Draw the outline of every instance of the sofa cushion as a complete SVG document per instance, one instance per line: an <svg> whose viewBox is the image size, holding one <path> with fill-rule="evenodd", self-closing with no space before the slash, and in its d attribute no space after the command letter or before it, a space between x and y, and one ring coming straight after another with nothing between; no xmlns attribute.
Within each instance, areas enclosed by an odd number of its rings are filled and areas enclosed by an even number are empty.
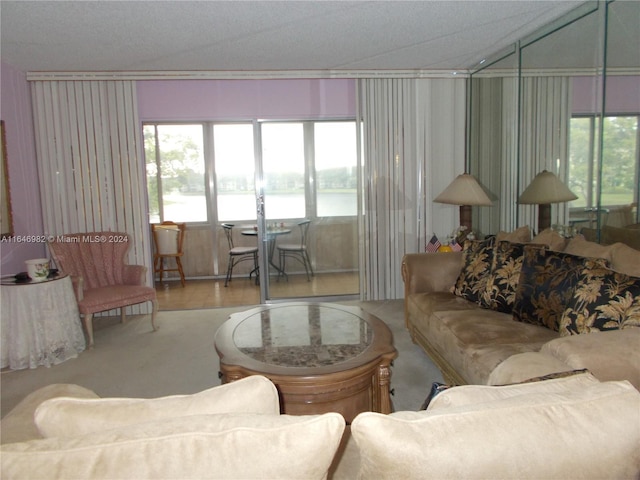
<svg viewBox="0 0 640 480"><path fill-rule="evenodd" d="M550 354L539 352L524 352L510 357L501 362L491 373L487 382L488 385L504 385L528 381L533 378L557 373L573 371L571 367L566 363Z"/></svg>
<svg viewBox="0 0 640 480"><path fill-rule="evenodd" d="M3 446L0 454L2 479L47 478L137 479L166 478L178 479L233 478L325 479L345 427L344 418L336 412L321 415L299 416L282 415L240 414L196 415L141 423L70 438L50 438Z"/></svg>
<svg viewBox="0 0 640 480"><path fill-rule="evenodd" d="M531 231L528 225L518 228L512 232L508 232L500 231L496 236L496 241L499 242L504 241L508 241L516 243L527 243L531 241Z"/></svg>
<svg viewBox="0 0 640 480"><path fill-rule="evenodd" d="M640 394L627 382L596 383L564 392L537 392L533 389L524 394L498 400L471 403L462 406L415 412L398 412L387 415L369 412L362 413L354 419L351 430L361 452L360 478L399 479L463 478L468 479L505 478L533 479L546 478L624 478L637 476L640 460L640 431L637 427L640 409ZM607 455L593 455L604 451Z"/></svg>
<svg viewBox="0 0 640 480"><path fill-rule="evenodd" d="M578 373L556 378L532 382L528 382L529 378L523 380L524 384L520 382L510 385L497 386L481 385L468 385L451 387L434 397L427 410L456 407L494 401L533 393L537 394L544 393L563 393L588 387L600 381L590 373L580 369Z"/></svg>
<svg viewBox="0 0 640 480"><path fill-rule="evenodd" d="M253 375L234 382L214 387L192 395L179 395L149 399L135 398L52 398L43 402L35 411L34 420L42 436L47 437L71 437L132 424L191 415L233 413L278 414L280 410L278 393L273 383L264 376Z"/></svg>
<svg viewBox="0 0 640 480"><path fill-rule="evenodd" d="M536 244L545 245L551 250L558 251L563 251L566 247L569 240L561 235L556 231L550 228L544 230L534 237L531 241L532 244Z"/></svg>
<svg viewBox="0 0 640 480"><path fill-rule="evenodd" d="M538 351L544 343L558 337L558 333L545 328L513 321L510 314L502 313L478 307L474 309L444 310L435 311L429 316L414 317L415 326L420 331L420 335L428 339L434 349L442 354L455 372L460 372L466 383L485 384L490 374L497 365L512 355L528 351Z"/></svg>
<svg viewBox="0 0 640 480"><path fill-rule="evenodd" d="M446 311L469 311L471 316L474 310L480 309L481 307L463 298L447 292L433 292L429 293L418 293L409 295L406 300L407 315L417 320L427 318L435 312Z"/></svg>
<svg viewBox="0 0 640 480"><path fill-rule="evenodd" d="M573 295L562 316L560 324L560 335L569 335L631 327L640 327L640 278L632 277L606 269L583 270Z"/></svg>
<svg viewBox="0 0 640 480"><path fill-rule="evenodd" d="M602 381L619 380L628 380L640 391L640 332L640 328L628 328L623 330L613 330L582 335L575 335L558 338L550 341L542 346L540 353L554 358L567 365L572 369L588 369L597 378Z"/></svg>
<svg viewBox="0 0 640 480"><path fill-rule="evenodd" d="M475 303L479 302L481 296L486 288L487 277L491 270L495 241L496 238L492 237L482 241L467 241L464 243L463 258L463 266L459 276L453 289L453 293Z"/></svg>
<svg viewBox="0 0 640 480"><path fill-rule="evenodd" d="M581 282L583 272L596 268L606 268L605 260L587 258L559 252L534 249L528 249L523 263L513 306L513 316L515 320L536 325L544 326L555 331L559 331L560 322L567 305L572 298L575 287Z"/></svg>
<svg viewBox="0 0 640 480"><path fill-rule="evenodd" d="M530 256L535 254L534 250L543 250L545 246L537 246L514 243L507 241L502 241L497 243L495 248L491 270L487 278L485 290L480 298L480 305L491 309L506 313L512 312L520 277L526 246L527 254Z"/></svg>
<svg viewBox="0 0 640 480"><path fill-rule="evenodd" d="M581 235L577 235L570 239L564 251L566 253L579 256L602 258L608 261L611 261L612 251L611 246L600 245L600 244L587 240Z"/></svg>
<svg viewBox="0 0 640 480"><path fill-rule="evenodd" d="M640 251L622 243L615 243L611 249L611 269L615 271L636 277L640 277Z"/></svg>

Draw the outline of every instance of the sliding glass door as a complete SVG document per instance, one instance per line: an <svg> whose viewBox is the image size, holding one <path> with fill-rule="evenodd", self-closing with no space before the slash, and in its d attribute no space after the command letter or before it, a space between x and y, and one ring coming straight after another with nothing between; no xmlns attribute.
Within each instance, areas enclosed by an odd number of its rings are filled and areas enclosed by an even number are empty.
<svg viewBox="0 0 640 480"><path fill-rule="evenodd" d="M269 275L262 275L264 300L355 295L359 294L357 219L357 163L355 122L324 122L300 121L296 122L261 122L259 130L260 149L257 182L260 190L258 200L264 202L264 213L260 229L263 257L263 271L269 270Z"/></svg>
<svg viewBox="0 0 640 480"><path fill-rule="evenodd" d="M354 121L306 121L247 122L154 123L144 124L150 222L169 220L188 223L184 263L189 278L224 276L228 263L228 251L221 223L234 224L233 237L237 246L260 246L260 298L262 302L281 299L355 295L359 293L357 219L357 180L356 127ZM241 264L232 274L241 281L251 272L253 266ZM234 280L233 288L240 284Z"/></svg>

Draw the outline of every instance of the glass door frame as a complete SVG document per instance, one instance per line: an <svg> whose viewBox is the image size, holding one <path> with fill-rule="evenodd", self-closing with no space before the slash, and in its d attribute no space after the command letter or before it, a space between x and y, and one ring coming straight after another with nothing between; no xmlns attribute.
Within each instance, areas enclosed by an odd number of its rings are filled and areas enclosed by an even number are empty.
<svg viewBox="0 0 640 480"><path fill-rule="evenodd" d="M254 144L256 209L256 216L258 232L257 240L259 248L260 288L260 303L264 304L284 302L288 302L296 300L300 302L301 298L283 297L273 298L271 292L271 273L274 267L273 260L275 238L269 238L268 223L265 210L266 184L263 153L263 125L269 123L302 123L303 129L307 128L305 120L284 120L254 119L253 124ZM304 158L305 166L305 183L307 183L306 174L308 170L306 151ZM305 187L305 200L309 201L310 192Z"/></svg>
<svg viewBox="0 0 640 480"><path fill-rule="evenodd" d="M317 197L318 182L315 159L315 144L306 141L311 133L315 142L314 123L320 121L344 121L340 119L326 119L322 120L300 119L253 119L253 136L255 166L254 170L255 178L257 241L259 249L260 285L260 303L264 304L319 299L325 301L336 299L347 300L360 298L361 293L362 273L358 266L358 292L351 295L343 295L339 293L317 294L313 296L311 288L307 296L282 296L274 297L271 288L272 275L275 271L273 262L277 264L277 258L272 259L270 254L273 253L275 238L269 238L269 221L280 221L289 218L277 212L275 218L268 219L268 213L265 209L265 202L269 203L268 198L269 194L266 177L263 139L264 133L264 125L275 123L298 123L302 124L303 146L304 174L305 192L305 208L304 213L298 212L288 221L292 222L289 227L293 236L298 234L297 222L305 218L311 219L318 229L326 217L317 217L318 212ZM360 265L361 246L359 240L355 246L356 265ZM356 216L353 221L356 229L359 229L360 204L358 200ZM360 172L360 163L358 147L358 136L356 131L356 167ZM358 182L357 189L357 199L361 191L361 186Z"/></svg>
<svg viewBox="0 0 640 480"><path fill-rule="evenodd" d="M270 302L269 267L269 248L266 235L265 236L267 226L265 213L264 202L265 195L262 150L261 121L253 119L253 137L255 166L254 170L255 180L256 208L256 220L258 231L259 261L260 277L260 303L265 304Z"/></svg>

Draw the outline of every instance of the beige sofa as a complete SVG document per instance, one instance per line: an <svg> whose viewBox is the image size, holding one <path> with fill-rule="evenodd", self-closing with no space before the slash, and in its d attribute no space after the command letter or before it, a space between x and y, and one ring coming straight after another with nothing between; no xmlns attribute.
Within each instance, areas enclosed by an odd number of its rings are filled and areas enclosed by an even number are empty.
<svg viewBox="0 0 640 480"><path fill-rule="evenodd" d="M300 416L280 415L279 397L275 387L266 377L252 376L233 383L215 387L193 395L181 395L151 399L111 398L99 399L95 393L77 385L54 384L33 392L2 419L2 448L0 452L0 477L4 479L168 479L247 478L320 479L325 478L341 440L345 427L344 418L338 413Z"/></svg>
<svg viewBox="0 0 640 480"><path fill-rule="evenodd" d="M2 445L0 451L0 474L3 479L262 479L421 479L463 478L468 479L505 478L533 479L546 478L637 478L640 473L640 394L628 381L601 382L587 372L564 378L498 387L464 386L450 388L436 396L424 411L383 414L368 412L359 414L348 429L339 413L302 416L279 415L277 388L265 377L253 376L192 395L181 395L152 399L100 398L93 392L76 385L51 385L33 392L2 419Z"/></svg>
<svg viewBox="0 0 640 480"><path fill-rule="evenodd" d="M438 365L449 384L506 384L552 373L586 368L601 380L627 380L640 390L640 310L637 288L628 290L630 299L635 305L627 305L627 318L613 329L598 332L598 326L584 327L589 320L566 308L580 299L575 283L554 283L554 265L563 266L567 261L580 266L582 260L603 259L608 267L590 263L590 267L581 266L583 275L579 281L589 278L589 285L600 285L602 277L588 277L589 269L610 275L614 272L623 273L640 284L640 252L620 243L604 246L587 241L581 236L566 240L549 229L532 239L526 227L510 234L500 233L491 247L486 246L481 255L495 256L483 264L478 261L479 252L421 253L406 255L403 262L403 277L405 284L405 320L412 339L422 347ZM518 304L528 305L529 310L555 309L555 318L536 321L517 321L514 309ZM543 274L547 276L551 291L532 293ZM461 279L466 274L475 275L476 285L467 282L459 289ZM568 315L573 314L574 323L564 329L558 326ZM520 280L525 271L523 264L529 266L527 271L538 273L527 277L528 287ZM493 274L497 271L505 272L502 278ZM586 330L593 333L571 334Z"/></svg>

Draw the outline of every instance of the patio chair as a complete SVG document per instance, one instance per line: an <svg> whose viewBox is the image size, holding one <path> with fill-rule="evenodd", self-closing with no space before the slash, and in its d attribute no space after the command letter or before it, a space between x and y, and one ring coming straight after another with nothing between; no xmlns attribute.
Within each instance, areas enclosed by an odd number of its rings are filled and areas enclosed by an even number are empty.
<svg viewBox="0 0 640 480"><path fill-rule="evenodd" d="M145 275L147 267L140 265L129 265L125 263L125 256L130 247L130 237L127 233L113 232L90 232L61 235L48 243L51 254L59 270L71 276L78 305L79 312L82 317L88 338L89 348L94 345L93 327L92 320L95 313L116 309L120 309L122 323L125 323L125 307L149 301L152 305L151 321L153 330L158 330L154 319L158 308L155 288L145 286Z"/></svg>
<svg viewBox="0 0 640 480"><path fill-rule="evenodd" d="M253 268L249 275L250 279L255 272L256 277L255 281L257 286L259 279L258 248L257 246L235 246L233 238L233 224L223 223L222 225L227 239L229 250L229 256L227 272L224 286L227 287L232 278L233 268L240 263L244 261L253 261Z"/></svg>
<svg viewBox="0 0 640 480"><path fill-rule="evenodd" d="M308 233L311 221L307 219L297 223L300 230L300 243L296 244L281 244L276 246L279 252L279 269L286 277L286 259L291 258L297 260L304 266L308 281L310 281L310 276L314 275L308 251L307 240L308 242Z"/></svg>

